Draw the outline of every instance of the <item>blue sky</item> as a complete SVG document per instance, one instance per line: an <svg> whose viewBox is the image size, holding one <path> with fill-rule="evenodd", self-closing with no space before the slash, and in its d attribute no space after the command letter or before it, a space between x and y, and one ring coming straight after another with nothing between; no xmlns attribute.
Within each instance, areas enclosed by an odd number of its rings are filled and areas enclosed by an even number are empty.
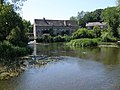
<svg viewBox="0 0 120 90"><path fill-rule="evenodd" d="M59 19L57 20L65 19L67 20L68 19L72 16L76 16L77 14L77 12L79 12L83 10L84 11L93 11L97 9L100 9L112 6L115 6L116 4L116 0L28 0L24 3L23 10L22 8L23 15L22 15L24 19L29 20L33 23L33 20L36 19L42 19L44 17L47 19Z"/></svg>

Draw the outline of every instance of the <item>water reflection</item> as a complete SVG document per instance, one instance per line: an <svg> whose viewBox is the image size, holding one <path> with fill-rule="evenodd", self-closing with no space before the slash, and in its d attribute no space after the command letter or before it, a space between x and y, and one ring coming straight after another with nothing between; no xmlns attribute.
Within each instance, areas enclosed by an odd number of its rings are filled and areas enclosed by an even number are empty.
<svg viewBox="0 0 120 90"><path fill-rule="evenodd" d="M57 43L53 44L48 44L50 45L46 44L48 45L38 44L37 47L37 51L36 51L38 55L42 55L55 56L68 56L77 57L88 60L92 60L99 61L105 64L112 65L120 64L120 48L107 48L103 47L99 48L75 48L64 45L66 44L60 43Z"/></svg>
<svg viewBox="0 0 120 90"><path fill-rule="evenodd" d="M34 46L34 50L37 50L33 53L36 55L47 55L48 57L55 56L61 56L64 58L60 60L59 60L56 62L51 62L45 65L46 66L39 67L35 66L30 68L19 76L7 81L0 81L0 90L120 90L120 48L75 48L64 45L66 44L60 43L56 43L47 45L49 44L42 45L44 44L38 44Z"/></svg>

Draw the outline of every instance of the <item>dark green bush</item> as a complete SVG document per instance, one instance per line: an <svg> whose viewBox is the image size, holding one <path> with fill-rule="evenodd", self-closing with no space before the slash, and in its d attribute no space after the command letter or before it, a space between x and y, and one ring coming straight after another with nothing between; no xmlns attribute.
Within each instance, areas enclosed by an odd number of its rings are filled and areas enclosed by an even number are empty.
<svg viewBox="0 0 120 90"><path fill-rule="evenodd" d="M1 56L0 54L0 60L7 61L16 60L18 58L29 54L33 52L32 51L30 48L26 47L21 47L15 46L8 42L9 41L3 41L5 42L0 42L0 52Z"/></svg>
<svg viewBox="0 0 120 90"><path fill-rule="evenodd" d="M71 37L67 35L61 36L62 35L54 36L54 37L50 35L44 35L42 36L36 39L38 40L35 41L40 42L48 43L53 42L67 42L71 40Z"/></svg>
<svg viewBox="0 0 120 90"><path fill-rule="evenodd" d="M116 42L118 40L109 33L111 32L102 32L101 39L102 42Z"/></svg>

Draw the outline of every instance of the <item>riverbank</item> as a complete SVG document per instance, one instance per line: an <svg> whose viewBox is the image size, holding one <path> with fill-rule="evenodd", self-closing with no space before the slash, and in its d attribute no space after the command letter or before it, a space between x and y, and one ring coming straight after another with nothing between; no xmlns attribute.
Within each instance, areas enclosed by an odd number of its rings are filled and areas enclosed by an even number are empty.
<svg viewBox="0 0 120 90"><path fill-rule="evenodd" d="M114 42L115 43L111 42L100 42L99 44L98 42L98 47L114 47L119 48L120 46L118 43Z"/></svg>
<svg viewBox="0 0 120 90"><path fill-rule="evenodd" d="M27 70L27 64L26 62L25 64L26 60L21 60L19 59L18 61L8 62L10 63L6 62L8 63L2 62L0 64L0 80L5 80L10 79L10 78L19 76L20 74L26 70Z"/></svg>
<svg viewBox="0 0 120 90"><path fill-rule="evenodd" d="M22 57L20 61L16 63L9 65L2 65L1 63L0 68L0 80L6 80L11 78L16 77L18 76L30 67L33 66L40 67L45 65L49 63L50 62L58 62L56 61L61 60L64 58L62 57L50 57L42 55L38 56L36 56L36 60L33 60L33 56L30 56Z"/></svg>
<svg viewBox="0 0 120 90"><path fill-rule="evenodd" d="M7 66L0 65L0 80L5 80L9 79L13 77L15 77L19 75L24 71L25 71L26 67L24 65L20 65L20 67L14 66L9 66L5 65Z"/></svg>

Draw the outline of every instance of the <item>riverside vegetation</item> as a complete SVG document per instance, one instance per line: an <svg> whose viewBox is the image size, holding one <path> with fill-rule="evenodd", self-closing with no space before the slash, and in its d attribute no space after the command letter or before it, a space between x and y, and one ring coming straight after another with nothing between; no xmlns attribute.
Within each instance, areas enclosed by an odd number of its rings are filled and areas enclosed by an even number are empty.
<svg viewBox="0 0 120 90"><path fill-rule="evenodd" d="M17 3L21 0L14 0L16 1L12 3L12 4L6 0L1 0L0 5L0 55L1 53L0 58L0 79L7 79L12 76L16 76L21 72L22 72L21 66L20 63L20 58L24 56L32 53L32 49L27 46L28 40L26 33L28 32L27 29L29 29L30 22L22 19L19 14L20 13L16 13L16 9L19 8L20 8L20 3Z"/></svg>
<svg viewBox="0 0 120 90"><path fill-rule="evenodd" d="M17 76L23 69L24 71L24 65L22 61L21 62L21 57L25 56L32 53L32 50L27 46L28 40L28 38L26 34L27 33L32 31L32 26L30 22L22 19L19 14L20 13L16 13L16 9L17 10L22 7L19 5L23 5L22 4L18 2L24 1L26 0L11 0L14 2L12 3L11 3L7 0L1 0L0 5L0 54L1 52L0 59L0 79L7 79L12 76ZM120 40L119 34L120 34L119 30L120 22L119 6L115 7L109 7L105 9L99 9L92 12L80 12L77 17L72 17L69 19L73 20L77 20L79 25L81 28L79 29L70 36L65 35L61 36L56 36L46 35L38 38L37 41L38 42L68 42L68 46L69 45L80 47L89 47L96 46L104 42L115 42L119 40ZM94 30L89 30L85 29L85 23L88 22L98 22L102 21L107 22L108 26L108 29L104 30L105 29L102 30L101 31L99 26L96 26L92 29Z"/></svg>

